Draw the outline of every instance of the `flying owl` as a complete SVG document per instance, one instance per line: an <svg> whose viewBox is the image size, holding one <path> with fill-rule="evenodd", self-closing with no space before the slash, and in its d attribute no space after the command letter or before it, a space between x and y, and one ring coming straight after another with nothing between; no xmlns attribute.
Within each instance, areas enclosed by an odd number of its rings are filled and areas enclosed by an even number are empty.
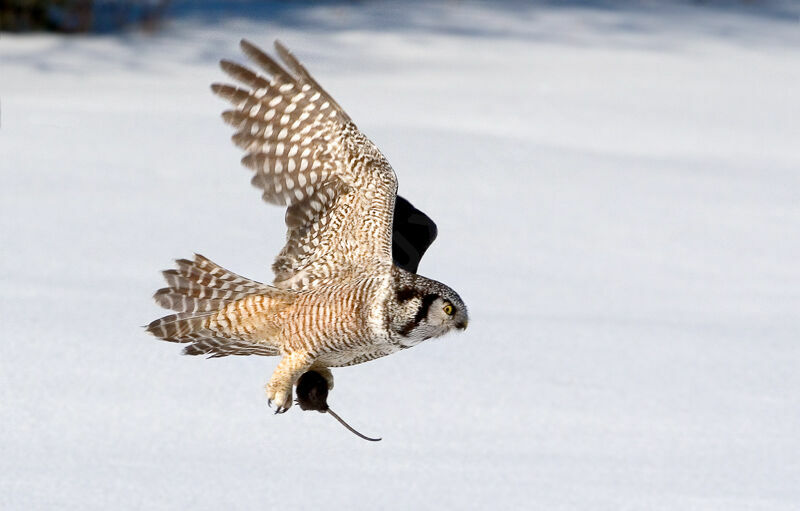
<svg viewBox="0 0 800 511"><path fill-rule="evenodd" d="M153 296L159 305L177 312L149 323L146 331L169 342L189 343L183 353L216 357L231 355L278 356L282 357L266 386L267 397L280 414L292 406L293 385L309 369L320 373L332 389L334 380L329 368L356 365L408 348L428 339L468 327L468 310L459 295L448 286L414 273L420 257L432 240L430 233L422 236L423 242L400 247L405 238L395 229L395 243L393 248L393 216L396 210L403 216L406 234L410 234L408 217L417 211L405 200L397 200L397 179L389 162L289 51L277 40L274 46L284 66L245 39L241 42L242 51L267 74L262 75L229 60L220 61L223 70L242 85L214 84L211 90L234 105L221 117L237 130L232 139L246 153L241 162L254 172L252 181L267 202L286 206L287 241L272 266L275 276L272 286L237 275L201 256L177 260L177 268L163 272L169 287L158 290ZM405 253L405 261L393 263L393 249L397 258Z"/></svg>

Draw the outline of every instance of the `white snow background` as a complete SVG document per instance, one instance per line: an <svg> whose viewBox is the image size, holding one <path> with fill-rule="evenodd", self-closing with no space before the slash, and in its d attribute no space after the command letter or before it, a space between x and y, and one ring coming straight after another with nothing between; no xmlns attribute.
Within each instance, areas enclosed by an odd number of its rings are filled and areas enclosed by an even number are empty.
<svg viewBox="0 0 800 511"><path fill-rule="evenodd" d="M413 2L243 3L177 4L174 18L156 33L68 37L1 34L0 41L0 509L491 509L800 510L800 8L796 2ZM262 203L219 116L226 103L211 95L208 84L226 79L216 64L221 57L242 60L237 41L243 36L267 48L276 37L285 42L393 162L403 194L435 219L441 232L419 270L456 288L470 308L470 329L367 364L336 370L330 405L364 433L384 437L378 444L361 441L325 415L293 409L278 417L267 408L263 388L278 359L183 357L180 346L150 338L140 326L165 313L150 298L173 259L199 252L239 274L270 282L270 263L284 242L283 209Z"/></svg>

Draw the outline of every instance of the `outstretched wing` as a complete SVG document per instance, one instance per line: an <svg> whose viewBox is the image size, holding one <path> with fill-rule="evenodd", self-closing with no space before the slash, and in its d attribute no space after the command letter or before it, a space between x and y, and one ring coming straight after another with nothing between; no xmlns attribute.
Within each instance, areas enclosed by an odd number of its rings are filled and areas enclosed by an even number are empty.
<svg viewBox="0 0 800 511"><path fill-rule="evenodd" d="M377 267L391 265L392 217L397 186L394 171L379 150L361 133L342 109L317 83L289 51L276 40L275 47L286 68L249 42L242 40L241 46L245 54L270 77L264 77L238 64L225 60L221 62L222 69L246 88L220 84L212 84L213 91L231 102L234 108L223 113L223 119L237 129L233 142L247 152L241 163L256 172L251 182L262 190L262 199L273 204L286 205L287 242L273 265L276 287L288 289L302 289L316 286L324 282L347 280Z"/></svg>

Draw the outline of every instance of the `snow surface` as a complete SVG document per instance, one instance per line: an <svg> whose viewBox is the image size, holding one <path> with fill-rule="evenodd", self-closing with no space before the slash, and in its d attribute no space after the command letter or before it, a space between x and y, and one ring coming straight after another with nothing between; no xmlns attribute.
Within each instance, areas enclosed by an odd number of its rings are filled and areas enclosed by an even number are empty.
<svg viewBox="0 0 800 511"><path fill-rule="evenodd" d="M80 37L3 34L0 40L0 318L0 509L534 509L795 510L800 508L800 12L795 2L567 2L505 3L341 2L321 6L246 2L177 3L173 21L156 34ZM470 329L367 364L335 371L332 407L366 434L384 436L378 445L361 441L324 415L293 409L282 417L270 414L262 391L277 359L237 358L214 360L180 356L180 347L149 338L140 327L163 312L149 299L173 259L199 252L238 273L269 281L271 260L283 242L282 210L262 204L218 115L224 105L207 87L223 77L216 60L241 57L236 45L242 36L266 46L277 36L287 43L393 162L402 193L436 220L441 233L419 270L456 288L471 309Z"/></svg>

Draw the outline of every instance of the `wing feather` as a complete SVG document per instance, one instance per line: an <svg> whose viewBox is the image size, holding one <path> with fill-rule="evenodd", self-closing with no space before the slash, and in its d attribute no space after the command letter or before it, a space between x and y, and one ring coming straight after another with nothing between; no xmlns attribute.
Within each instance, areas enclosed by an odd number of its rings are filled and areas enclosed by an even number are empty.
<svg viewBox="0 0 800 511"><path fill-rule="evenodd" d="M392 216L397 185L394 171L379 150L360 132L337 102L319 85L297 59L278 41L274 47L284 66L250 42L242 40L242 51L269 77L263 76L244 66L227 60L221 62L222 70L245 87L214 83L212 90L232 104L233 108L222 113L224 121L236 129L232 141L246 152L241 163L255 172L251 184L261 189L264 201L286 206L287 242L273 265L276 287L298 289L319 285L323 281L346 279L376 265L390 268Z"/></svg>

